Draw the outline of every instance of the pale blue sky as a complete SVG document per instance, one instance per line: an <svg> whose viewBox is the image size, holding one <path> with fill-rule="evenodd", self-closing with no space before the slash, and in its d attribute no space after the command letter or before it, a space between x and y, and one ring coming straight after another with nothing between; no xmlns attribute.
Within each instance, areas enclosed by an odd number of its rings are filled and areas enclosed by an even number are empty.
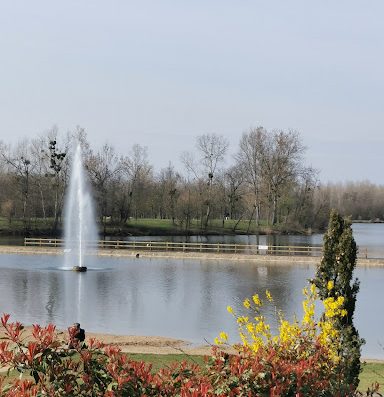
<svg viewBox="0 0 384 397"><path fill-rule="evenodd" d="M367 179L384 185L383 161L384 135L384 4L383 0L367 1L303 1L151 0L130 1L126 0L14 0L0 2L0 82L0 139L10 143L28 135L35 136L56 124L61 131L73 130L77 124L85 128L93 145L97 147L108 141L122 154L135 143L147 146L151 161L157 171L171 161L178 166L180 153L193 149L196 136L207 133L222 134L230 140L232 153L236 152L241 134L250 128L261 125L268 129L294 129L300 132L307 149L307 162L320 170L321 181L346 181Z"/></svg>

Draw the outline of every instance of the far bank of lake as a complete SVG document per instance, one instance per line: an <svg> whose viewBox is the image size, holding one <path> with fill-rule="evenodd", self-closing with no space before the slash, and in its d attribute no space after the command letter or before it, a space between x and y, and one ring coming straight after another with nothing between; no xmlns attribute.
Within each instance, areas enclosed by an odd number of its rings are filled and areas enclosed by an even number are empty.
<svg viewBox="0 0 384 397"><path fill-rule="evenodd" d="M165 234L157 235L121 236L117 235L105 237L108 240L143 241L159 241L180 242L203 243L210 243L214 244L218 243L235 244L265 245L272 246L310 246L321 247L323 243L323 233L308 234L272 234L246 235L242 234L236 235L231 234L195 235L190 236ZM384 223L365 223L353 223L352 227L355 239L359 249L359 256L366 256L369 258L384 258ZM24 236L0 235L0 245L24 245Z"/></svg>

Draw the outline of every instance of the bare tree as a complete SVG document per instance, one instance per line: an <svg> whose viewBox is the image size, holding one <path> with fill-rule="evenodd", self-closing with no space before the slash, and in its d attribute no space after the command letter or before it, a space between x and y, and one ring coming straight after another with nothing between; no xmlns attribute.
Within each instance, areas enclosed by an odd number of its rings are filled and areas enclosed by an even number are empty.
<svg viewBox="0 0 384 397"><path fill-rule="evenodd" d="M354 220L368 220L375 221L384 219L384 187L376 185L368 181L362 181L358 182L334 183L321 184L315 196L317 206L321 204L325 197L331 208L335 208L338 212L344 216L349 216ZM327 213L321 212L317 219L322 221L326 219Z"/></svg>
<svg viewBox="0 0 384 397"><path fill-rule="evenodd" d="M124 179L124 186L121 193L120 204L121 220L124 224L133 213L137 219L139 210L147 202L148 196L145 195L145 191L150 181L152 181L152 167L148 161L147 148L136 144L132 148L130 155L122 158L122 171Z"/></svg>
<svg viewBox="0 0 384 397"><path fill-rule="evenodd" d="M204 228L207 228L212 208L212 191L213 179L216 173L218 166L223 162L229 145L227 140L222 136L214 134L207 134L198 137L197 146L202 156L201 159L203 165L206 171L208 171L208 189L206 201L206 210Z"/></svg>
<svg viewBox="0 0 384 397"><path fill-rule="evenodd" d="M193 218L198 218L200 213L201 207L201 190L198 185L199 185L198 181L194 180L192 181L188 179L183 178L181 182L181 189L180 194L178 198L178 203L176 211L177 217L181 225L184 229L186 234L189 234L192 224Z"/></svg>
<svg viewBox="0 0 384 397"><path fill-rule="evenodd" d="M29 140L23 140L17 144L15 149L1 143L0 148L0 155L2 160L8 167L10 172L14 174L19 184L22 204L22 216L25 236L27 235L29 230L29 215L28 211L30 188L30 176L34 166L31 162L30 144Z"/></svg>
<svg viewBox="0 0 384 397"><path fill-rule="evenodd" d="M242 207L243 188L245 180L245 175L244 170L241 164L237 163L231 167L227 170L225 176L227 187L227 192L229 215L230 219L234 219L237 218L238 220L233 229L235 231L238 224L242 218L244 211Z"/></svg>
<svg viewBox="0 0 384 397"><path fill-rule="evenodd" d="M109 202L112 197L111 185L116 178L118 178L122 170L122 164L113 147L107 144L105 144L97 153L93 154L91 153L86 163L86 168L89 174L91 182L95 189L99 212L100 220L103 227L104 237L106 233L106 221L108 216L110 215L109 210Z"/></svg>
<svg viewBox="0 0 384 397"><path fill-rule="evenodd" d="M37 187L41 209L42 216L45 221L47 218L47 208L49 201L49 195L51 191L47 176L48 176L48 157L46 153L46 143L44 137L38 137L40 138L33 139L31 145L31 151L36 165L35 168L36 172L35 183ZM38 213L37 208L36 209L36 213Z"/></svg>
<svg viewBox="0 0 384 397"><path fill-rule="evenodd" d="M167 168L161 170L158 180L159 180L159 188L160 210L160 216L162 217L166 214L172 219L172 223L175 224L176 210L176 203L178 198L180 194L180 190L179 186L181 178L179 174L175 170L172 164L170 163Z"/></svg>
<svg viewBox="0 0 384 397"><path fill-rule="evenodd" d="M302 224L306 227L312 227L314 215L313 211L314 205L314 196L319 183L318 178L318 171L311 167L303 167L303 168L300 174L294 190L293 203L294 208L293 212L294 220Z"/></svg>
<svg viewBox="0 0 384 397"><path fill-rule="evenodd" d="M64 193L67 181L69 165L67 159L70 143L67 136L65 141L59 137L58 127L54 126L44 134L31 141L31 155L33 159L35 174L33 180L37 187L39 199L43 216L45 219L48 211L53 218L52 227L52 233L56 234L64 203Z"/></svg>
<svg viewBox="0 0 384 397"><path fill-rule="evenodd" d="M202 215L202 224L205 230L207 228L212 209L212 188L216 174L220 165L224 162L225 157L229 144L227 140L222 135L212 134L206 134L197 137L196 146L198 150L198 162L194 159L193 155L187 152L182 155L182 160L187 170L193 174L196 180L202 182L201 187L205 186L207 188L202 189L201 193L204 198L205 212L204 221Z"/></svg>
<svg viewBox="0 0 384 397"><path fill-rule="evenodd" d="M277 224L277 217L278 201L284 189L298 177L302 169L303 163L303 155L305 148L301 142L300 135L295 131L283 132L285 131L276 131L265 136L260 148L262 174L268 188L268 197L270 212L270 221L272 225Z"/></svg>
<svg viewBox="0 0 384 397"><path fill-rule="evenodd" d="M252 129L247 133L243 133L240 142L238 154L236 156L238 166L244 170L244 177L246 182L250 188L254 198L253 203L253 208L252 212L255 217L256 226L259 226L260 215L261 211L261 190L263 178L262 171L262 150L264 142L267 138L267 132L261 127Z"/></svg>
<svg viewBox="0 0 384 397"><path fill-rule="evenodd" d="M227 140L223 136L215 134L207 134L197 137L197 147L200 153L200 159L204 168L208 171L208 177L212 179L219 165L224 161L225 157L229 144Z"/></svg>
<svg viewBox="0 0 384 397"><path fill-rule="evenodd" d="M52 229L55 234L58 226L59 218L61 214L63 206L65 185L66 180L62 178L64 167L66 167L66 158L68 147L67 147L62 151L58 149L57 138L49 140L49 155L50 163L49 167L52 176L54 189L54 220Z"/></svg>

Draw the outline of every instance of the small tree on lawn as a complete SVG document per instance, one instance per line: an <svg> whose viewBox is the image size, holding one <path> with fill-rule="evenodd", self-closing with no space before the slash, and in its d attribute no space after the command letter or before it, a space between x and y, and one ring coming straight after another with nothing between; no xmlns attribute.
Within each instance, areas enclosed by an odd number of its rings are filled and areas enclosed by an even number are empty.
<svg viewBox="0 0 384 397"><path fill-rule="evenodd" d="M358 386L359 381L358 377L361 370L360 363L361 351L361 347L364 342L359 336L358 332L353 323L353 319L355 308L357 294L359 290L359 281L355 278L353 281L353 272L356 266L357 254L357 247L352 233L351 222L342 218L335 210L332 210L327 231L324 236L323 247L323 256L320 264L317 269L316 275L313 281L318 289L320 298L324 300L329 297L336 298L340 296L344 297L344 308L346 311L346 315L338 320L337 329L338 327L341 337L341 343L339 352L341 376L346 385Z"/></svg>

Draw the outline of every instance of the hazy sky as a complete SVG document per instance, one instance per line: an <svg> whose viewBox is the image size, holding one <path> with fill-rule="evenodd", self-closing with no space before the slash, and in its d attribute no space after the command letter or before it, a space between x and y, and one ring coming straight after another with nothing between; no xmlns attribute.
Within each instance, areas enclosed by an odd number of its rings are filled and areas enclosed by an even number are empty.
<svg viewBox="0 0 384 397"><path fill-rule="evenodd" d="M379 184L384 184L383 162L384 134L384 1L324 0L312 1L204 0L142 0L138 1L120 0L20 0L0 1L0 29L1 71L0 102L0 139L12 143L25 136L36 136L56 124L62 133L79 125L85 128L94 148L109 142L122 154L135 143L148 147L150 159L157 171L171 162L178 166L181 152L193 149L196 136L207 133L222 134L230 140L232 153L236 152L241 133L259 125L269 129L298 129L307 148L307 162L321 171L321 181L355 181L368 179Z"/></svg>

